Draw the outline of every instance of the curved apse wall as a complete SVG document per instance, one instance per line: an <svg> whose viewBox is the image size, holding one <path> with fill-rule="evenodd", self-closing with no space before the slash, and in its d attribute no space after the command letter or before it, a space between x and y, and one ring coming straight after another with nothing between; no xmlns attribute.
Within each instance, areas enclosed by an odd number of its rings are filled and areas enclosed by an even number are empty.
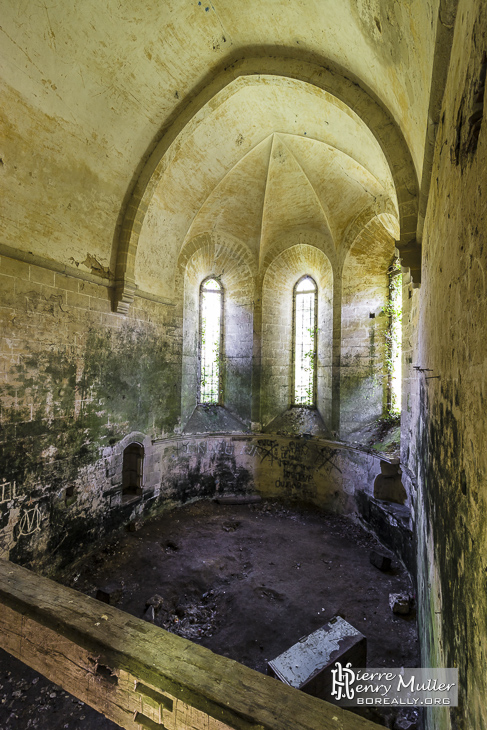
<svg viewBox="0 0 487 730"><path fill-rule="evenodd" d="M271 262L264 276L262 291L262 368L261 395L261 418L264 426L290 407L292 403L292 346L293 290L296 283L303 275L308 274L315 280L318 289L317 302L318 306L317 321L317 407L325 423L329 426L331 413L332 321L333 275L331 265L325 254L314 246L300 243L285 250Z"/></svg>
<svg viewBox="0 0 487 730"><path fill-rule="evenodd" d="M216 235L203 234L186 245L194 251L183 264L184 307L181 420L183 425L187 422L197 403L199 387L198 379L199 303L201 282L209 276L216 276L223 286L224 294L222 369L223 373L223 405L246 423L250 424L253 335L252 329L253 317L253 276L245 249L238 241Z"/></svg>

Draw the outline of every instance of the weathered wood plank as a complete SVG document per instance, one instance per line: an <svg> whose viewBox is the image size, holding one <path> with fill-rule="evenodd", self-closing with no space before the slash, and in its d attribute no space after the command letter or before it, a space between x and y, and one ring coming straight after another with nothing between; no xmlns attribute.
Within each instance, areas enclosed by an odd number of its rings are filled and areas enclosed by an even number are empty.
<svg viewBox="0 0 487 730"><path fill-rule="evenodd" d="M297 691L231 660L125 613L4 560L0 560L0 646L127 730L149 729L188 730L373 730L378 726L351 713Z"/></svg>

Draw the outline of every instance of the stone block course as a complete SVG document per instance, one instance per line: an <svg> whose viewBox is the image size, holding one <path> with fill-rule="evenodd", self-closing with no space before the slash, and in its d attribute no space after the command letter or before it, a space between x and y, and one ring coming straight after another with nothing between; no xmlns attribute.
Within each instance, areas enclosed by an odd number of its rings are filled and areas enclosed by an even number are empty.
<svg viewBox="0 0 487 730"><path fill-rule="evenodd" d="M69 307L85 309L90 309L90 298L88 295L67 291L66 294L68 308Z"/></svg>
<svg viewBox="0 0 487 730"><path fill-rule="evenodd" d="M76 278L64 275L65 274L55 273L54 285L59 289L78 293L79 287L80 280Z"/></svg>
<svg viewBox="0 0 487 730"><path fill-rule="evenodd" d="M9 258L5 256L0 256L0 275L5 276L10 276L29 279L29 265L21 261Z"/></svg>
<svg viewBox="0 0 487 730"><path fill-rule="evenodd" d="M30 280L37 283L46 285L52 287L55 285L55 273L47 269L32 265L29 265L29 275Z"/></svg>

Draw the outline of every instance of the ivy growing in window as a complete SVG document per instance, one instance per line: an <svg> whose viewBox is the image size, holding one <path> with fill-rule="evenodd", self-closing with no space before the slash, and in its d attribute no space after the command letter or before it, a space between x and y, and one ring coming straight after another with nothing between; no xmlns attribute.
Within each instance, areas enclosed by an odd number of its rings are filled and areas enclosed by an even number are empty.
<svg viewBox="0 0 487 730"><path fill-rule="evenodd" d="M222 327L223 297L223 290L221 284L213 276L202 283L200 293L200 379L199 402L203 404L219 404L221 400L221 371Z"/></svg>
<svg viewBox="0 0 487 730"><path fill-rule="evenodd" d="M402 348L402 276L398 264L394 263L389 274L389 301L384 310L389 319L386 335L386 366L389 383L389 398L388 417L396 417L400 414L401 402L401 370Z"/></svg>
<svg viewBox="0 0 487 730"><path fill-rule="evenodd" d="M294 333L293 352L293 376L294 386L293 401L295 405L314 407L316 403L316 344L317 288L316 284L310 276L306 275L299 280L294 288L294 310L293 329Z"/></svg>

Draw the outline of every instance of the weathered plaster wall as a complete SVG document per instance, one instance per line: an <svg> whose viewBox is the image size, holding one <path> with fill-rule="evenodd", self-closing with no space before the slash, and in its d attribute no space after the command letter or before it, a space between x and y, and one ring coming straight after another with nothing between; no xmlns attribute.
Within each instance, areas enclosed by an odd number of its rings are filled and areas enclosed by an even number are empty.
<svg viewBox="0 0 487 730"><path fill-rule="evenodd" d="M339 512L355 511L354 490L359 489L372 495L374 479L380 470L379 459L320 439L294 439L270 436L174 436L180 429L182 337L181 308L138 299L128 318L111 313L108 288L2 256L0 266L1 365L1 405L0 552L14 561L53 573L94 546L99 539L137 517L192 499L256 490L266 497L305 500ZM217 248L208 239L189 257L186 273L189 287L193 287L220 262L229 302L244 308L244 318L233 319L231 306L228 311L228 348L236 351L246 343L244 322L248 322L247 345L252 343L251 311L252 277L244 278L242 264L235 257L238 248ZM134 441L144 447L142 494L122 499L123 450ZM314 247L307 263L325 263L324 255ZM312 270L329 299L326 273ZM252 353L245 355L248 366ZM250 399L250 379L246 391Z"/></svg>
<svg viewBox="0 0 487 730"><path fill-rule="evenodd" d="M181 416L184 427L198 401L199 384L200 292L201 283L209 276L216 276L222 284L224 295L223 330L223 351L220 365L223 378L223 405L249 425L251 416L252 365L253 347L253 307L254 281L250 256L244 245L236 239L224 238L216 235L206 234L190 241L183 252L184 270L184 318L182 389L182 405Z"/></svg>
<svg viewBox="0 0 487 730"><path fill-rule="evenodd" d="M388 325L388 317L384 311L389 299L389 285L388 270L393 258L394 241L376 219L359 234L346 259L342 277L342 304L340 374L340 433L342 438L346 438L365 424L381 417L386 412L388 395L388 377L385 365L386 345L385 337Z"/></svg>
<svg viewBox="0 0 487 730"><path fill-rule="evenodd" d="M6 200L10 213L2 220L2 242L49 257L56 240L56 258L67 264L72 257L86 271L92 270L87 255L94 255L103 267L111 266L115 254L114 239L127 192L166 125L180 113L183 102L193 98L201 86L209 84L224 67L253 53L255 57L283 55L304 62L312 58L322 65L328 59L346 69L383 102L398 123L411 148L418 174L421 166L427 121L429 81L432 67L438 0L412 0L406 4L384 0L356 0L338 3L333 0L308 0L300 6L280 6L278 22L273 3L249 2L244 6L232 0L220 3L218 8L172 0L157 6L145 1L136 6L109 0L103 5L90 0L79 6L23 6L7 2L2 19L2 153ZM240 139L239 118L232 120L232 140Z"/></svg>
<svg viewBox="0 0 487 730"><path fill-rule="evenodd" d="M154 445L162 475L161 494L164 498L183 501L198 496L212 497L257 491L264 497L312 503L338 513L351 513L356 511L355 496L359 490L373 496L374 479L380 471L380 458L330 441L311 438L288 438L279 436L258 434L229 436L218 435L157 440Z"/></svg>
<svg viewBox="0 0 487 730"><path fill-rule="evenodd" d="M487 469L487 421L485 414L487 392L486 341L486 259L485 232L487 225L487 126L484 117L484 94L487 42L487 6L480 0L461 0L458 9L449 75L438 134L423 245L423 281L419 297L419 336L412 363L430 371L416 373L405 395L405 406L414 426L404 434L403 458L417 478L419 486L417 522L420 575L420 623L424 665L458 667L460 680L460 708L436 712L429 720L429 728L479 729L487 727L487 591L487 494L485 480ZM415 319L416 295L412 298L411 318Z"/></svg>
<svg viewBox="0 0 487 730"><path fill-rule="evenodd" d="M262 349L261 418L264 426L292 406L293 289L297 281L305 274L312 276L318 287L317 340L317 406L326 424L330 424L331 406L332 323L333 276L330 262L321 250L304 242L287 249L275 258L265 273L262 289ZM306 241L304 233L299 240Z"/></svg>
<svg viewBox="0 0 487 730"><path fill-rule="evenodd" d="M339 465L330 472L312 474L313 455L292 475L280 450L264 465L225 458L236 454L218 454L217 463L188 464L174 475L173 463L161 461L159 448L152 442L179 433L193 410L197 398L199 286L207 275L219 276L225 291L224 373L224 407L240 419L227 430L250 427L252 395L260 395L266 420L283 414L290 405L293 287L302 274L311 274L318 284L318 339L317 380L318 408L327 423L331 412L332 370L333 280L331 265L314 233L309 233L313 245L302 243L279 252L268 267L263 286L262 331L257 331L253 319L255 301L260 299L252 258L243 242L209 233L188 242L181 254L176 285L179 296L174 306L138 298L125 317L111 312L111 288L43 266L31 264L4 256L0 257L1 375L1 403L0 548L13 560L55 569L94 543L96 539L138 515L168 504L217 493L216 478L226 491L249 484L269 496L298 497L335 509L351 509L350 494L370 483L371 475L363 477L361 456L356 471ZM121 500L123 448L133 440L145 446L143 494L133 503ZM255 380L261 342L263 349L263 378ZM298 240L306 240L306 233L300 230ZM304 444L297 451L312 453Z"/></svg>
<svg viewBox="0 0 487 730"><path fill-rule="evenodd" d="M1 378L0 387L1 404L0 547L2 555L24 563L43 561L44 565L67 561L105 531L128 519L131 508L120 505L121 475L120 441L136 431L140 440L149 437L146 478L149 485L151 469L150 437L174 432L179 420L181 351L181 310L138 299L128 318L112 314L108 288L1 256L0 263ZM65 490L74 487L75 500L71 502Z"/></svg>

